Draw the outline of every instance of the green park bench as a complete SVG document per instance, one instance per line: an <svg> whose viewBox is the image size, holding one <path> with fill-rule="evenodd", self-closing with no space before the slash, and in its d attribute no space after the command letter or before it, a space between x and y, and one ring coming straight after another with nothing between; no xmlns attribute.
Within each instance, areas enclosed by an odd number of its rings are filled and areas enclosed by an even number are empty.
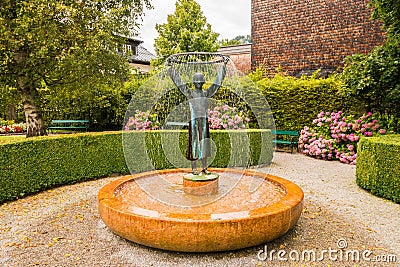
<svg viewBox="0 0 400 267"><path fill-rule="evenodd" d="M293 153L293 149L296 147L297 150L299 133L298 131L284 130L272 130L272 135L273 133L276 137L273 141L273 143L283 145L289 145L291 148L291 153ZM285 137L285 136L290 138L281 139L283 138L277 138L280 137Z"/></svg>
<svg viewBox="0 0 400 267"><path fill-rule="evenodd" d="M165 123L164 128L165 129L187 129L189 125L189 123L187 122L171 122L169 121Z"/></svg>
<svg viewBox="0 0 400 267"><path fill-rule="evenodd" d="M55 130L87 130L89 126L89 120L52 120L51 122L51 126L48 127L48 129L52 131Z"/></svg>

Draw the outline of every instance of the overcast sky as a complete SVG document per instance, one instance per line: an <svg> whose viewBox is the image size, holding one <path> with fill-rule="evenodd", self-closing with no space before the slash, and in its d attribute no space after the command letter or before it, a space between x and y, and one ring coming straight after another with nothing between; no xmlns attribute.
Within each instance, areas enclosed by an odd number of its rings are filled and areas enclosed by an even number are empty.
<svg viewBox="0 0 400 267"><path fill-rule="evenodd" d="M219 39L232 39L239 35L251 35L251 0L197 0L201 7L203 13L207 19L207 22L211 24L213 31L220 34ZM176 0L151 0L154 9L150 10L146 10L139 37L145 43L141 44L150 51L154 53L154 39L158 37L158 34L155 29L155 25L166 23L167 19L167 15L174 13Z"/></svg>

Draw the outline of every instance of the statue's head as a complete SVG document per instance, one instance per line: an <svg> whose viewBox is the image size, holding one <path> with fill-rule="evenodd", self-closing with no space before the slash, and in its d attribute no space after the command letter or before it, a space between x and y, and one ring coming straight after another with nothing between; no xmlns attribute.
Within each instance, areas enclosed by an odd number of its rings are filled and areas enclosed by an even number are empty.
<svg viewBox="0 0 400 267"><path fill-rule="evenodd" d="M201 73L195 73L193 77L193 85L194 83L195 87L199 87L201 88L205 82L205 79L203 74Z"/></svg>

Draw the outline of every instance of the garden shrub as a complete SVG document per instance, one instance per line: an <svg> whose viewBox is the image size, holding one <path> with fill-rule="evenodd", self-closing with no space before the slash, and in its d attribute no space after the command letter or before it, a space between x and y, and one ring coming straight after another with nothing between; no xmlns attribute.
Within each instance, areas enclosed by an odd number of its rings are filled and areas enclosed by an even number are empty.
<svg viewBox="0 0 400 267"><path fill-rule="evenodd" d="M249 123L250 119L248 117L244 117L243 112L239 110L235 107L231 107L227 105L223 105L221 106L216 106L213 108L207 110L207 114L209 126L209 129L249 129ZM135 114L127 118L127 122L124 127L124 130L128 131L131 130L158 130L162 128L162 126L158 118L159 118L158 114L148 111L144 111L136 110ZM189 118L184 119L180 118L181 122L182 123L189 120Z"/></svg>
<svg viewBox="0 0 400 267"><path fill-rule="evenodd" d="M243 129L250 128L245 124L249 124L250 118L244 116L241 111L236 109L236 107L231 107L227 105L220 106L222 107L217 106L212 109L208 109L208 120L210 125L210 129Z"/></svg>
<svg viewBox="0 0 400 267"><path fill-rule="evenodd" d="M400 135L388 135L386 136L368 138L362 138L359 143L358 157L356 171L356 182L360 187L370 191L372 194L389 199L397 203L400 203Z"/></svg>
<svg viewBox="0 0 400 267"><path fill-rule="evenodd" d="M278 74L271 78L265 78L257 81L257 84L270 106L274 116L276 128L288 130L301 130L305 125L309 125L313 120L321 111L326 110L337 111L341 110L348 114L358 115L364 113L361 109L362 105L353 98L342 96L341 92L343 85L340 79L334 75L327 78L320 78L315 75L308 77L305 76L298 78Z"/></svg>
<svg viewBox="0 0 400 267"><path fill-rule="evenodd" d="M371 112L355 120L350 116L345 116L342 111L338 112L321 112L313 121L311 126L305 126L299 137L299 147L305 155L328 160L339 160L344 163L355 165L357 156L357 146L358 142L362 136L368 137L385 134L386 130L381 128Z"/></svg>
<svg viewBox="0 0 400 267"><path fill-rule="evenodd" d="M162 131L133 131L122 134L118 132L90 133L71 134L67 135L32 138L0 144L0 203L54 187L86 180L105 177L114 173L126 174L130 172L140 172L154 169L164 169L173 168L177 165L171 163L171 157L180 160L185 164L189 165L182 155L186 149L187 137L187 131ZM272 162L272 136L269 130L251 130L247 131L211 130L210 135L216 146L216 155L210 167L226 167L230 161L230 166L259 165ZM246 149L243 145L243 134L248 135L250 147ZM173 140L174 135L178 135L178 146L169 144L168 140ZM243 157L242 153L249 153L249 157ZM126 146L122 147L123 139ZM124 151L127 159L125 162Z"/></svg>
<svg viewBox="0 0 400 267"><path fill-rule="evenodd" d="M1 145L0 154L0 171L1 175L0 184L0 202L12 199L60 185L73 183L79 181L109 175L113 173L127 173L121 146L121 134L104 133L102 134L80 134L57 137L48 137L31 139L27 139L23 141Z"/></svg>

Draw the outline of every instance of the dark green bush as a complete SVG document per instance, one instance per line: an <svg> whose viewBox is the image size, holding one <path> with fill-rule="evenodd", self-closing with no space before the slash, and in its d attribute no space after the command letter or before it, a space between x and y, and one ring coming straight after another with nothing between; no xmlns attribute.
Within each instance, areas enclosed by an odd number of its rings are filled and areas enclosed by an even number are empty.
<svg viewBox="0 0 400 267"><path fill-rule="evenodd" d="M389 199L399 204L400 202L400 135L387 135L387 136L364 138L360 140L358 149L356 169L356 180L358 185L363 188L370 191L372 194Z"/></svg>
<svg viewBox="0 0 400 267"><path fill-rule="evenodd" d="M385 39L381 45L375 47L368 55L360 54L352 55L345 59L346 64L341 77L346 84L347 88L346 93L352 97L359 99L365 103L367 110L381 115L380 121L384 122L386 128L400 134L400 54L400 2L397 0L371 0L369 4L373 11L372 18L380 21L385 32Z"/></svg>
<svg viewBox="0 0 400 267"><path fill-rule="evenodd" d="M396 132L400 132L400 44L400 38L391 40L387 40L382 46L377 46L367 55L359 54L346 58L346 66L340 78L346 83L346 87L344 93L353 98L358 99L364 103L367 110L381 115L382 119L379 121L384 121L385 125L389 126L388 129Z"/></svg>
<svg viewBox="0 0 400 267"><path fill-rule="evenodd" d="M114 173L126 174L130 172L140 172L153 169L165 169L177 167L190 167L183 155L187 140L187 131L134 131L122 135L121 132L87 133L66 135L58 137L44 137L7 143L0 145L0 203L54 187L86 180L104 177ZM249 130L248 132L242 131L211 131L211 138L215 144L214 159L211 166L217 167L256 165L268 163L272 160L272 144L270 130ZM177 145L172 142L177 135ZM124 151L126 156L125 162Z"/></svg>
<svg viewBox="0 0 400 267"><path fill-rule="evenodd" d="M314 118L322 111L342 111L347 114L358 115L363 113L362 106L359 102L351 98L347 98L340 94L343 85L339 78L333 76L326 78L319 78L314 76L298 78L278 74L272 78L265 78L258 81L257 83L261 91L268 102L274 115L275 123L277 129L300 130L306 125L310 125Z"/></svg>
<svg viewBox="0 0 400 267"><path fill-rule="evenodd" d="M121 144L121 134L103 133L105 134L81 134L55 138L56 137L41 138L2 145L0 151L0 202L12 199L60 185L72 183L82 180L105 176L114 173L126 173L127 169L125 165Z"/></svg>

